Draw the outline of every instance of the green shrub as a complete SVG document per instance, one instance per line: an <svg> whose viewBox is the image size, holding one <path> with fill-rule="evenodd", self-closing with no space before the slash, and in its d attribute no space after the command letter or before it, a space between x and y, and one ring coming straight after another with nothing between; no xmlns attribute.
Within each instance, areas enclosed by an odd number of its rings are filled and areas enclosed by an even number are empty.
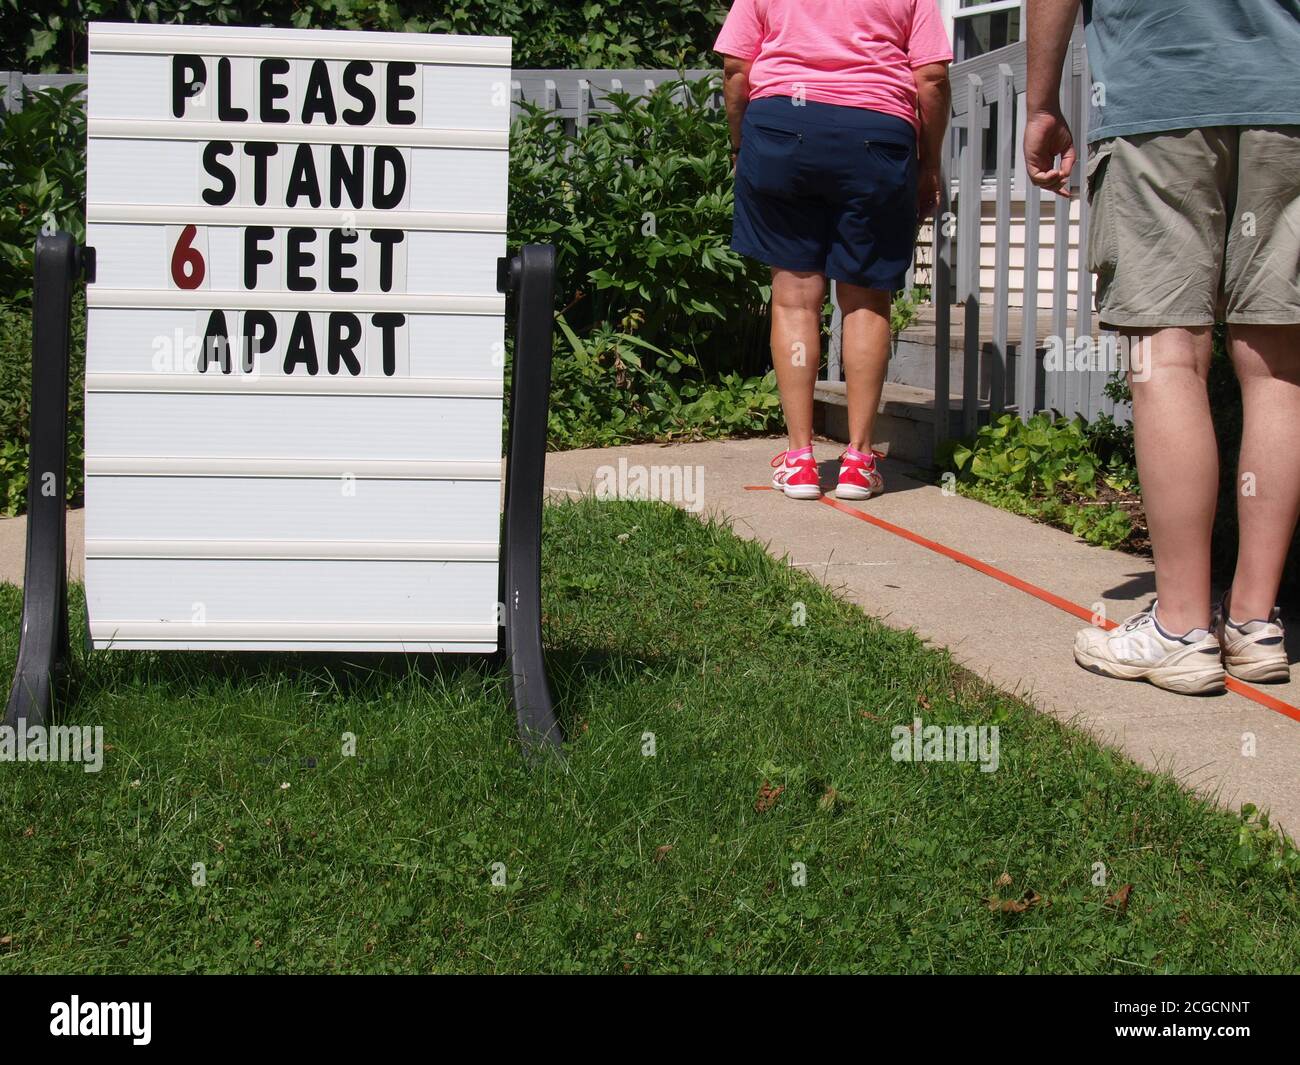
<svg viewBox="0 0 1300 1065"><path fill-rule="evenodd" d="M86 118L78 87L43 90L30 95L23 110L0 114L0 298L21 302L30 299L34 243L42 228L68 230L79 242L84 240Z"/></svg>
<svg viewBox="0 0 1300 1065"><path fill-rule="evenodd" d="M1094 499L1102 483L1120 492L1133 488L1134 471L1121 460L1113 460L1099 454L1088 430L1088 424L1079 416L1070 419L1039 413L1024 424L1016 414L1004 414L993 423L980 429L973 444L955 443L950 449L951 464L960 481L982 481L1028 495L1053 494L1062 488Z"/></svg>
<svg viewBox="0 0 1300 1065"><path fill-rule="evenodd" d="M34 245L42 228L68 230L79 242L84 240L85 161L85 114L77 87L34 92L20 112L0 113L0 165L4 172L0 187L0 514L13 516L26 510L31 381L31 299ZM68 499L78 498L82 488L83 422L84 300L77 298L73 319L72 376L70 386Z"/></svg>
<svg viewBox="0 0 1300 1065"><path fill-rule="evenodd" d="M659 87L650 97L614 96L613 110L573 137L564 137L559 117L528 107L511 131L510 222L512 244L543 240L557 245L561 308L578 335L608 326L635 334L657 347L685 349L707 374L761 371L767 364L766 311L770 271L729 248L733 195L725 117L712 104L718 80L708 78Z"/></svg>
<svg viewBox="0 0 1300 1065"><path fill-rule="evenodd" d="M28 452L30 435L31 359L31 315L29 307L0 303L0 515L13 516L26 511ZM84 297L74 299L70 367L68 435L68 500L77 501L82 493L84 461L84 378L85 316Z"/></svg>
<svg viewBox="0 0 1300 1065"><path fill-rule="evenodd" d="M561 319L555 358L551 436L554 447L594 446L643 439L662 439L764 431L776 426L780 408L773 375L767 372L768 269L729 250L732 186L724 115L711 105L718 86L714 78L661 87L649 98L614 96L612 110L572 137L566 136L560 117L528 107L511 132L510 245L539 241L556 245Z"/></svg>
<svg viewBox="0 0 1300 1065"><path fill-rule="evenodd" d="M771 429L781 409L774 373L746 378L731 372L709 382L699 376L694 358L679 349L664 351L630 333L603 326L584 339L578 336L560 316L551 393L549 436L551 447L564 448L608 446L645 439L667 440L753 433Z"/></svg>
<svg viewBox="0 0 1300 1065"><path fill-rule="evenodd" d="M721 0L690 6L671 0L491 0L405 0L57 0L0 0L4 29L0 41L0 68L51 71L83 68L86 60L86 24L97 20L247 26L268 25L317 28L510 35L514 38L514 66L522 68L610 67L623 68L715 65L710 48L729 5Z"/></svg>
<svg viewBox="0 0 1300 1065"><path fill-rule="evenodd" d="M890 322L891 334L895 337L910 326L917 318L920 307L927 299L922 297L921 293L915 290L898 292L894 297L891 305Z"/></svg>
<svg viewBox="0 0 1300 1065"><path fill-rule="evenodd" d="M1003 488L991 481L959 482L960 494L1020 515L1065 529L1086 542L1102 547L1115 548L1124 544L1134 532L1132 517L1121 507L1114 504L1093 505L1066 501L1053 497L1033 496Z"/></svg>
<svg viewBox="0 0 1300 1065"><path fill-rule="evenodd" d="M951 442L940 458L941 465L952 471L965 494L1019 513L1070 528L1075 535L1100 546L1115 547L1129 539L1134 527L1128 512L1119 503L1096 501L1102 487L1125 496L1136 489L1136 472L1121 449L1108 447L1081 417L1069 419L1040 413L1024 423L1014 414L1003 414L997 421L980 429L973 442Z"/></svg>

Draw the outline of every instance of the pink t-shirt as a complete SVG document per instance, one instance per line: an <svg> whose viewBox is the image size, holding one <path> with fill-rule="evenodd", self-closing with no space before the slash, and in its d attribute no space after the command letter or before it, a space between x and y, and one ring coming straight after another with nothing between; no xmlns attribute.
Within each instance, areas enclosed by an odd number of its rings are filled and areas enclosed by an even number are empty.
<svg viewBox="0 0 1300 1065"><path fill-rule="evenodd" d="M751 100L772 95L799 96L817 102L870 109L903 118L917 126L917 94L911 70L925 64L951 61L953 52L935 0L735 0L714 46L717 52L753 62L749 77Z"/></svg>

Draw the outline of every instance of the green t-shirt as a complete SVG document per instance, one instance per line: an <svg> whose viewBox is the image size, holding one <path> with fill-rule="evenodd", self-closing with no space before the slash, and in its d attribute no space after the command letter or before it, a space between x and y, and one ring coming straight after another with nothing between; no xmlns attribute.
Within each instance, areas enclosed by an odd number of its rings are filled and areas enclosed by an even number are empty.
<svg viewBox="0 0 1300 1065"><path fill-rule="evenodd" d="M1091 89L1088 139L1218 125L1300 125L1300 0L1083 0Z"/></svg>

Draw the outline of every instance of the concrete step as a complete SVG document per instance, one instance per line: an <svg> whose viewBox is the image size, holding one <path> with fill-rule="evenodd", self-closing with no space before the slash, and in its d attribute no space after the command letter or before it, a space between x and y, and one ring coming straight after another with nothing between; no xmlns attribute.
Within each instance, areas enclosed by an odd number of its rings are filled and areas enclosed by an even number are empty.
<svg viewBox="0 0 1300 1065"><path fill-rule="evenodd" d="M926 303L919 308L912 323L893 338L887 379L893 382L927 388L933 386L936 346L935 307ZM950 309L949 357L949 389L959 394L963 391L967 306L955 303ZM979 306L978 335L979 341L978 386L981 397L988 397L996 353L993 341L994 308L986 303ZM1011 383L1018 378L1024 315L1021 307L1010 307L1005 372L1009 396L1013 393ZM1037 318L1037 342L1035 354L1035 394L1042 397L1045 384L1043 362L1046 353L1045 338L1054 331L1054 316L1050 308L1040 308ZM1067 339L1072 340L1075 318L1072 310L1066 322Z"/></svg>
<svg viewBox="0 0 1300 1065"><path fill-rule="evenodd" d="M936 339L935 308L933 304L923 304L918 307L912 323L899 334L900 338L933 346ZM967 312L966 304L958 303L950 307L949 343L954 353L963 350ZM981 303L978 308L979 338L981 342L992 342L995 309L991 303ZM1041 340L1054 332L1054 314L1050 307L1039 307L1036 319L1037 336ZM1022 307L1008 307L1008 334L1013 343L1023 335L1024 313ZM1071 308L1067 314L1066 331L1069 335L1075 326L1077 312Z"/></svg>
<svg viewBox="0 0 1300 1065"><path fill-rule="evenodd" d="M933 390L913 385L887 381L884 385L873 434L872 446L892 458L922 469L931 469L934 465L934 432L935 406ZM814 396L814 431L834 440L845 442L849 440L847 403L844 382L819 381L816 386ZM948 407L948 434L953 437L962 436L962 396L951 392ZM987 424L989 416L988 403L981 401L978 410L979 425Z"/></svg>
<svg viewBox="0 0 1300 1065"><path fill-rule="evenodd" d="M926 340L904 332L893 340L887 375L890 382L931 389L935 376L935 343L933 338ZM981 396L988 396L996 352L991 340L981 343L978 365L978 379ZM954 346L949 359L949 389L959 395L963 388L965 373L963 350L960 346ZM1014 382L1019 372L1020 345L1018 341L1010 341L1007 346L1005 381ZM1045 384L1043 361L1047 349L1040 344L1035 351L1035 390L1041 395Z"/></svg>

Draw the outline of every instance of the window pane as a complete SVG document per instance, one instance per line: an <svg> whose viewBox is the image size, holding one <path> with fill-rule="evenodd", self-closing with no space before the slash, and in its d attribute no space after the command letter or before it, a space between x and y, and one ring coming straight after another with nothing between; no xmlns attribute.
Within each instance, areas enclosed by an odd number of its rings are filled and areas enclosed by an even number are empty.
<svg viewBox="0 0 1300 1065"><path fill-rule="evenodd" d="M1020 41L1020 10L1009 10L989 14L960 17L956 20L955 29L958 40L959 59L969 59Z"/></svg>

